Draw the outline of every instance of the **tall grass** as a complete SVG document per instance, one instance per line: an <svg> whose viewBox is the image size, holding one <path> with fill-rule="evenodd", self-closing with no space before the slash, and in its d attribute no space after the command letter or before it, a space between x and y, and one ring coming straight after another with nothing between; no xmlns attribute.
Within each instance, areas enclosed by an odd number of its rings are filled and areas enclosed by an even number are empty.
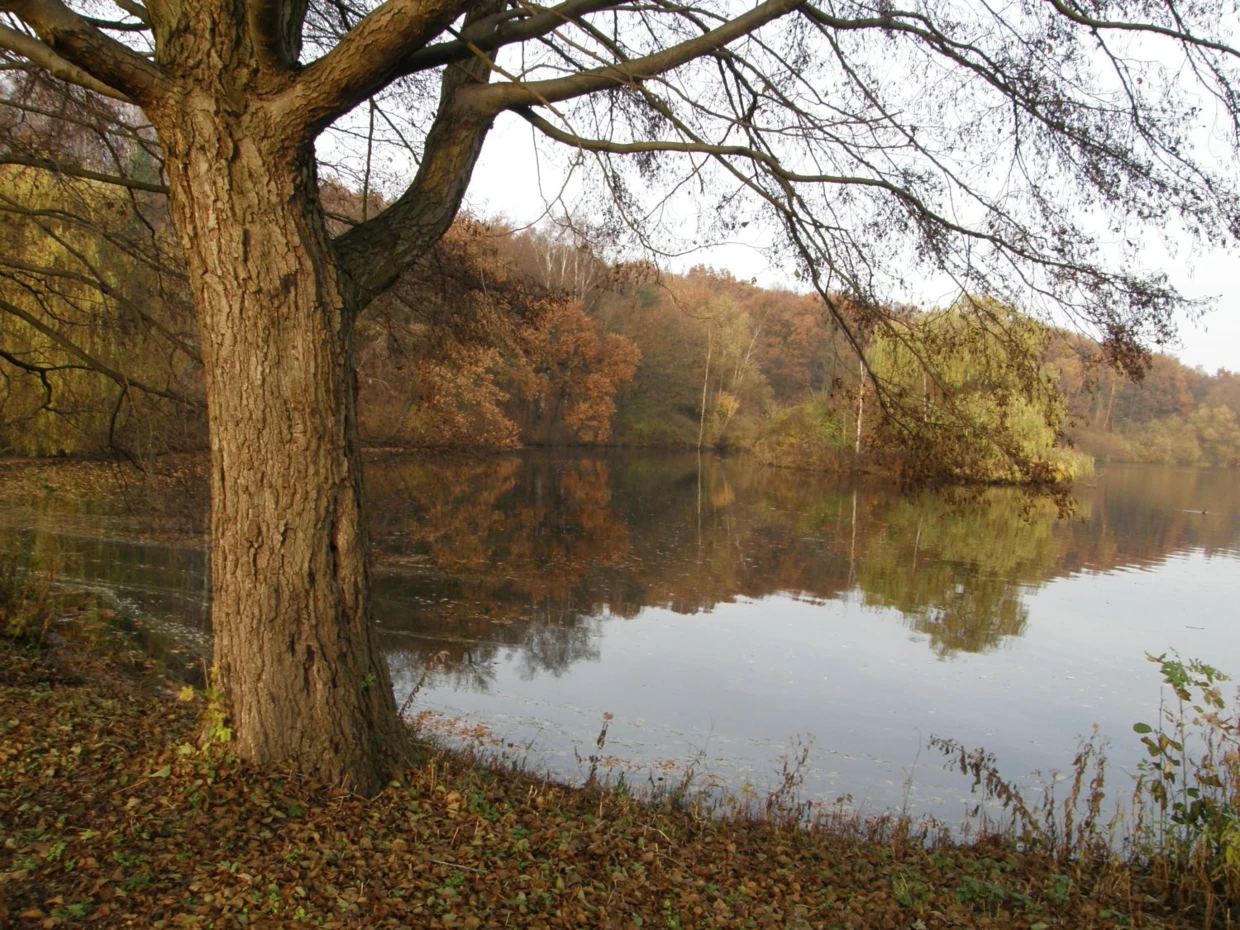
<svg viewBox="0 0 1240 930"><path fill-rule="evenodd" d="M1067 794L1060 798L1054 782L1032 801L999 772L994 755L934 736L930 743L973 780L974 790L996 806L1000 814L988 813L979 805L978 833L1006 838L1028 851L1046 854L1058 862L1093 868L1136 868L1152 876L1171 904L1201 913L1204 927L1231 926L1240 914L1240 718L1224 697L1220 686L1230 678L1200 660L1184 660L1174 653L1147 657L1161 669L1163 696L1156 722L1133 725L1146 753L1134 776L1129 806L1107 807L1107 743L1096 733L1082 742L1066 780Z"/></svg>
<svg viewBox="0 0 1240 930"><path fill-rule="evenodd" d="M1219 909L1228 915L1240 909L1240 719L1224 698L1220 686L1229 676L1199 660L1184 661L1176 654L1148 657L1159 665L1164 684L1163 700L1155 724L1138 723L1133 726L1146 748L1147 758L1141 762L1134 795L1133 851L1149 860L1182 901L1203 904L1208 920Z"/></svg>

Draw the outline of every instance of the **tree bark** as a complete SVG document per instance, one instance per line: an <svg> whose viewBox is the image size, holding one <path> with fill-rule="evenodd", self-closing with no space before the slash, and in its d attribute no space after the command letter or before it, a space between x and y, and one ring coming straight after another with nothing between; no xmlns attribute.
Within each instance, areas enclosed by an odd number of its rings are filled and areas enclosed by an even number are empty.
<svg viewBox="0 0 1240 930"><path fill-rule="evenodd" d="M218 97L185 96L175 117L157 126L167 151L172 209L186 251L201 336L209 414L212 510L211 543L215 659L240 758L259 764L288 763L365 793L377 792L387 780L404 747L389 675L372 631L353 355L355 303L329 240L318 198L311 147L267 126L260 110L252 116L225 113Z"/></svg>

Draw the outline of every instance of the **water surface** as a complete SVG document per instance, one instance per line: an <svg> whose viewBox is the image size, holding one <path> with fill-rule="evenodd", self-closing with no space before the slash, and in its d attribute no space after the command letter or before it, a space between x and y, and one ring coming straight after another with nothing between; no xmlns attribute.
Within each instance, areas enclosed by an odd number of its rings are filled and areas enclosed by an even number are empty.
<svg viewBox="0 0 1240 930"><path fill-rule="evenodd" d="M702 781L760 792L775 783L780 756L810 745L803 793L826 804L842 796L865 810L911 809L956 821L969 803L968 786L924 746L932 734L988 748L1013 777L1068 766L1080 737L1097 725L1112 741L1114 795L1129 791L1123 775L1140 758L1132 722L1152 719L1159 700L1158 675L1144 655L1171 649L1240 672L1240 479L1236 472L1128 466L1108 468L1078 492L1077 516L1061 521L1052 507L1006 489L971 496L899 493L884 483L760 469L747 460L656 454L575 455L531 453L499 457L386 459L368 467L376 549L376 616L395 677L398 701L432 668L412 706L441 727L471 728L569 778L580 777L606 713L612 715L605 750L632 780L671 778L691 764ZM141 508L84 495L71 501L52 495L0 509L4 545L55 556L63 575L111 592L155 639L201 652L210 644L204 551L194 542L153 542ZM157 507L164 525L173 509Z"/></svg>

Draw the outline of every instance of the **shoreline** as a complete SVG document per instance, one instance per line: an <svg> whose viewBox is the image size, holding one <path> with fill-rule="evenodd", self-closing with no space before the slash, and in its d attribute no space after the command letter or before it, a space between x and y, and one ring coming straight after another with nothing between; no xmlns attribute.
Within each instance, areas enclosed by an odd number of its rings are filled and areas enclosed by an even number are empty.
<svg viewBox="0 0 1240 930"><path fill-rule="evenodd" d="M764 816L709 817L681 796L642 802L624 790L566 787L530 773L437 749L371 800L274 768L252 768L230 760L226 744L202 751L195 741L203 694L174 691L135 655L99 656L58 638L43 651L0 640L0 923L13 926L359 926L575 926L908 928L1201 927L1201 915L1163 902L1169 891L1150 873L1110 859L1059 861L992 836L964 844L925 838L902 821L796 824L774 807Z"/></svg>

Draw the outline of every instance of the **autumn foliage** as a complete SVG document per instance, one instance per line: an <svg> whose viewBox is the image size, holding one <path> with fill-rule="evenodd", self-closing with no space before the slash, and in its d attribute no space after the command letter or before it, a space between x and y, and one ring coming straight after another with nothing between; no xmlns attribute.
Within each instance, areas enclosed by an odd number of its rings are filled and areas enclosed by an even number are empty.
<svg viewBox="0 0 1240 930"><path fill-rule="evenodd" d="M835 308L853 330L844 334L819 296L761 287L703 265L675 275L644 262L608 262L572 224L520 231L467 217L366 312L358 328L357 368L361 432L368 443L385 447L513 448L523 445L599 444L751 450L766 464L831 470L876 469L933 481L1050 479L1089 458L1234 465L1240 462L1240 374L1193 371L1165 354L1133 360L1128 373L1109 368L1097 342L1040 326L986 297L946 310L901 309L878 330L860 325L867 315L839 294ZM83 453L114 446L131 452L196 447L205 441L201 377L190 315L163 201L81 179L51 179L34 169L10 165L0 176L0 201L23 219L3 230L7 269L0 281L0 333L9 364L0 391L0 449L11 454ZM385 207L331 180L322 186L321 199L338 232ZM50 313L71 325L91 358L76 356L33 322ZM1004 340L1016 340L1039 364L1026 371L1004 370ZM69 198L73 211L48 210Z"/></svg>

